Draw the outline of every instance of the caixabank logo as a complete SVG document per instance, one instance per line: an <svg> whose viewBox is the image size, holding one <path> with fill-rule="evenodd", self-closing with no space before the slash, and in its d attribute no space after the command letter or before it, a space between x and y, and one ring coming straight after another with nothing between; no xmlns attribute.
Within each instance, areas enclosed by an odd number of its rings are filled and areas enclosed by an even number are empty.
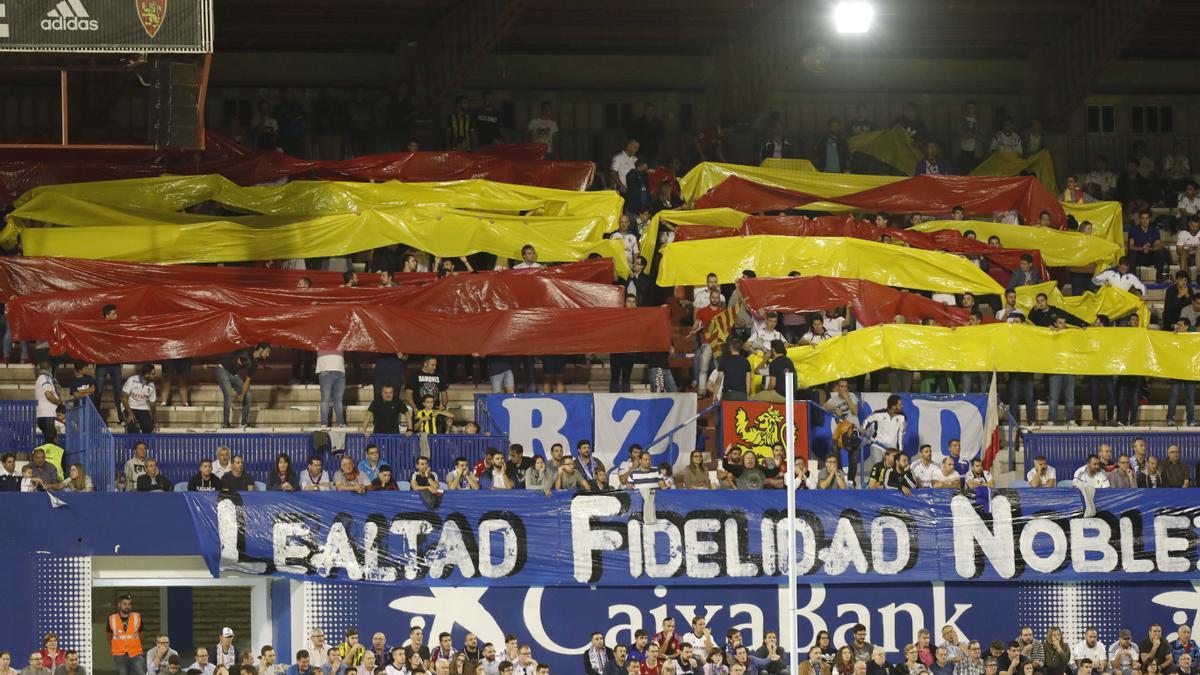
<svg viewBox="0 0 1200 675"><path fill-rule="evenodd" d="M43 31L99 31L99 21L92 18L80 0L62 0L50 10L40 24Z"/></svg>

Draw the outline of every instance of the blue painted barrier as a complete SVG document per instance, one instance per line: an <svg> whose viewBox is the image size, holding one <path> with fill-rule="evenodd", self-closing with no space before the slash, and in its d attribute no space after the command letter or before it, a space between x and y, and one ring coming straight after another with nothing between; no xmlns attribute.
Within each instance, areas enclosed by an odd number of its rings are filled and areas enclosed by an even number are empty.
<svg viewBox="0 0 1200 675"><path fill-rule="evenodd" d="M1045 456L1049 465L1054 467L1060 482L1071 477L1078 468L1084 464L1088 456L1096 452L1102 443L1112 444L1115 457L1121 454L1132 454L1133 441L1138 437L1146 439L1148 454L1159 458L1160 462L1165 459L1168 446L1173 444L1180 445L1181 459L1191 474L1200 458L1200 432L1193 431L1132 432L1113 431L1094 433L1049 433L1027 432L1023 435L1025 473L1032 467L1034 458L1040 455Z"/></svg>
<svg viewBox="0 0 1200 675"><path fill-rule="evenodd" d="M7 452L28 452L39 443L36 433L36 403L31 400L11 400L9 401L0 401L0 451Z"/></svg>
<svg viewBox="0 0 1200 675"><path fill-rule="evenodd" d="M118 471L132 455L135 442L145 441L164 475L173 482L187 481L197 472L200 459L214 459L218 446L229 446L233 455L242 455L248 471L256 480L263 480L273 470L278 454L287 455L296 473L302 472L313 452L311 434L299 433L273 434L217 433L213 434L116 434L115 465ZM431 468L441 476L453 469L455 457L465 456L472 465L482 457L489 446L506 450L508 440L503 436L463 435L432 435L427 437ZM416 458L422 453L421 436L387 435L375 434L369 439L379 446L382 461L391 466L399 480L405 480L415 469ZM361 434L346 434L345 451L357 461L365 456L366 438ZM332 474L337 468L331 455L324 454L324 469Z"/></svg>
<svg viewBox="0 0 1200 675"><path fill-rule="evenodd" d="M115 488L115 477L120 468L116 466L114 437L107 425L96 409L90 397L68 402L67 410L64 470L67 464L77 462L83 464L88 475L92 478L95 491L109 491Z"/></svg>

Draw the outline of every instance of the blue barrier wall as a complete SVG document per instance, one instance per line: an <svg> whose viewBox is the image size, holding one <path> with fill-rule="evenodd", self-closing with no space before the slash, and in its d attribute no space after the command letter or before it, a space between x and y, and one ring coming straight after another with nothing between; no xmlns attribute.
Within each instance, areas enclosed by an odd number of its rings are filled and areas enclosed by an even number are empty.
<svg viewBox="0 0 1200 675"><path fill-rule="evenodd" d="M68 470L65 463L82 463L87 474L92 478L94 489L98 491L107 491L114 488L116 474L120 469L115 466L115 447L114 436L109 429L105 420L101 417L90 398L84 398L69 402L67 408L66 435L64 447L66 451L64 470Z"/></svg>
<svg viewBox="0 0 1200 675"><path fill-rule="evenodd" d="M0 451L7 452L28 452L38 444L36 432L36 403L32 401L0 401Z"/></svg>
<svg viewBox="0 0 1200 675"><path fill-rule="evenodd" d="M1069 480L1076 470L1085 463L1088 456L1096 452L1102 443L1112 444L1115 457L1123 453L1132 454L1133 441L1140 437L1146 440L1148 453L1159 458L1160 462L1165 458L1168 445L1179 444L1181 451L1181 460L1194 475L1195 466L1200 460L1200 432L1179 431L1161 432L1124 432L1115 431L1098 433L1046 433L1028 432L1023 435L1025 473L1032 467L1034 457L1044 455L1049 465L1055 468L1059 481Z"/></svg>
<svg viewBox="0 0 1200 675"><path fill-rule="evenodd" d="M161 471L173 482L187 481L197 472L199 461L205 458L215 458L217 448L222 445L229 446L233 454L242 456L251 475L262 482L273 468L278 454L287 454L297 474L302 471L313 451L311 433L273 434L219 433L215 434L115 434L116 468L120 469L133 454L133 447L139 440L148 443L150 456L157 460ZM426 437L431 466L441 476L453 468L455 457L464 456L473 464L482 458L488 446L506 450L507 439L503 436L462 435L431 435ZM373 435L370 440L379 446L382 461L392 467L398 480L406 480L415 469L416 458L422 454L422 437L418 435ZM346 452L357 460L365 457L366 438L361 434L347 434L345 441ZM330 465L332 459L327 453L323 458L326 470L331 474L337 468Z"/></svg>

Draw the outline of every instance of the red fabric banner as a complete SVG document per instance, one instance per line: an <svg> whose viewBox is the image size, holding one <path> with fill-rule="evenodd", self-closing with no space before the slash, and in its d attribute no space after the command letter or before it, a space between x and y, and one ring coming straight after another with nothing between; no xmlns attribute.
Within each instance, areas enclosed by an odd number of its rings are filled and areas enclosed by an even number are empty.
<svg viewBox="0 0 1200 675"><path fill-rule="evenodd" d="M756 278L738 280L738 288L749 307L758 314L771 311L789 313L814 312L849 305L858 324L863 327L892 322L897 315L903 315L912 324L932 318L940 326L955 326L968 325L970 312L964 308L952 307L917 294L898 290L869 281L826 277L796 277L792 278Z"/></svg>
<svg viewBox="0 0 1200 675"><path fill-rule="evenodd" d="M554 308L623 307L624 289L611 283L580 281L547 275L511 274L457 274L427 284L393 287L267 288L209 285L141 285L30 295L13 298L4 309L15 339L21 340L48 340L52 330L51 319L66 320L99 319L104 305L115 304L120 318L137 318L191 311L286 308L339 305L374 306L451 313L473 313L511 309Z"/></svg>
<svg viewBox="0 0 1200 675"><path fill-rule="evenodd" d="M25 295L152 284L160 286L190 285L239 286L294 289L301 278L309 277L314 287L334 287L342 285L342 272L298 271L250 267L223 267L192 265L165 265L44 257L0 257L0 301L7 302L13 297ZM611 259L598 259L534 269L475 273L480 274L546 275L575 280L610 284L614 277L614 267ZM392 277L400 285L430 283L437 277L432 273L398 273ZM379 287L380 279L377 273L359 273L358 278L361 287Z"/></svg>
<svg viewBox="0 0 1200 675"><path fill-rule="evenodd" d="M303 160L275 151L255 151L212 132L206 134L206 148L200 151L136 149L93 150L73 149L11 149L0 152L0 205L10 204L21 194L39 185L160 176L164 174L220 174L240 185L254 185L301 177L362 181L447 181L480 178L503 182L582 191L590 186L596 169L592 161L544 161L545 146L538 144L492 147L481 153L445 152L396 153L372 155L340 161Z"/></svg>
<svg viewBox="0 0 1200 675"><path fill-rule="evenodd" d="M667 352L672 344L667 308L522 309L470 314L448 314L406 309L338 305L297 308L250 308L233 311L184 312L124 321L86 320L55 322L50 342L52 353L99 363L144 362L224 353L261 342L299 349L339 349L350 351L422 353L444 355L546 355L621 352Z"/></svg>
<svg viewBox="0 0 1200 675"><path fill-rule="evenodd" d="M803 204L817 202L832 202L872 211L935 213L948 214L955 205L961 205L968 216L984 216L990 219L996 212L1017 211L1027 223L1035 222L1042 211L1049 211L1053 223L1065 228L1067 216L1056 198L1043 187L1034 176L1000 177L929 176L921 175L863 191L833 198L765 185L735 176L727 178L699 199L695 204L696 208L726 207L749 213L757 213L801 208Z"/></svg>

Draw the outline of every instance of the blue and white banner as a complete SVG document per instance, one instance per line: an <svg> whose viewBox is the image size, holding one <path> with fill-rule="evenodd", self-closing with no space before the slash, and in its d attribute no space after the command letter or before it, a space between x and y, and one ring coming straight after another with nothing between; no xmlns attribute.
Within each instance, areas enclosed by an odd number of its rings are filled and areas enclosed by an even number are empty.
<svg viewBox="0 0 1200 675"><path fill-rule="evenodd" d="M688 632L693 617L704 616L716 644L723 647L728 629L739 630L744 644L759 646L767 631L781 631L780 645L789 645L786 588L764 585L689 587L670 584L650 587L414 588L349 587L333 611L310 609L304 625L323 628L327 641L337 642L349 627L368 633L379 631L402 640L411 625L423 626L426 637L449 631L457 650L469 631L482 643L502 644L504 634L515 634L520 644L530 645L534 659L556 672L581 673L583 655L593 630L601 632L607 645L630 644L637 629L655 634L667 618L675 619L678 632ZM860 622L868 629L867 641L885 648L893 663L904 644L915 643L918 629L931 629L939 640L942 626L952 625L966 638L987 640L1015 635L1018 627L1029 625L1040 640L1053 625L1061 628L1068 645L1082 639L1085 627L1096 626L1101 641L1109 645L1123 628L1135 628L1135 640L1144 636L1137 632L1155 622L1163 625L1165 639L1174 640L1176 625L1197 625L1200 609L1200 581L1127 584L1096 582L1010 584L986 583L917 583L897 585L801 585L797 599L796 636L801 652L807 651L821 630L829 631L835 648L852 641L851 627Z"/></svg>
<svg viewBox="0 0 1200 675"><path fill-rule="evenodd" d="M925 394L901 394L903 410L907 423L903 446L907 454L915 455L920 445L929 443L932 447L934 462L940 461L952 439L960 439L962 447L962 458L969 460L979 454L979 450L987 446L984 433L988 398L986 394L957 394L947 395ZM889 393L868 392L861 395L858 419L864 420L875 411L885 409Z"/></svg>
<svg viewBox="0 0 1200 675"><path fill-rule="evenodd" d="M254 493L219 495L188 493L186 497L201 552L214 575L226 570L313 580L412 585L541 586L591 584L608 586L777 583L787 576L786 496L782 491L726 492L659 490L654 524L643 524L641 496L624 491L552 495L519 490L497 493L450 491L434 510L413 493ZM1101 490L1095 495L1096 516L1083 518L1083 495L1071 488L984 491L983 496L948 490L921 490L909 498L896 491L804 491L797 494L795 566L806 583L882 583L973 580L1030 581L1071 579L1125 581L1195 578L1200 510L1192 490Z"/></svg>
<svg viewBox="0 0 1200 675"><path fill-rule="evenodd" d="M654 466L665 462L679 470L685 468L691 453L696 448L696 396L692 394L594 394L595 435L594 446L596 456L610 469L628 459L628 447L636 443L651 452ZM652 446L652 442L681 426L667 438Z"/></svg>
<svg viewBox="0 0 1200 675"><path fill-rule="evenodd" d="M667 463L682 469L696 444L696 396L692 394L479 394L476 407L484 412L489 433L508 434L510 442L522 444L529 453L547 456L553 443L562 443L568 456L574 455L578 440L591 440L594 455L610 469L628 459L628 447L634 443L648 449L651 443L680 425L685 425L651 448L654 464Z"/></svg>
<svg viewBox="0 0 1200 675"><path fill-rule="evenodd" d="M593 394L491 394L476 396L478 410L482 399L482 407L486 412L488 428L484 431L496 434L507 434L510 443L522 445L528 454L549 456L552 445L561 442L567 455L573 455L579 440L592 440L594 435L593 408Z"/></svg>

